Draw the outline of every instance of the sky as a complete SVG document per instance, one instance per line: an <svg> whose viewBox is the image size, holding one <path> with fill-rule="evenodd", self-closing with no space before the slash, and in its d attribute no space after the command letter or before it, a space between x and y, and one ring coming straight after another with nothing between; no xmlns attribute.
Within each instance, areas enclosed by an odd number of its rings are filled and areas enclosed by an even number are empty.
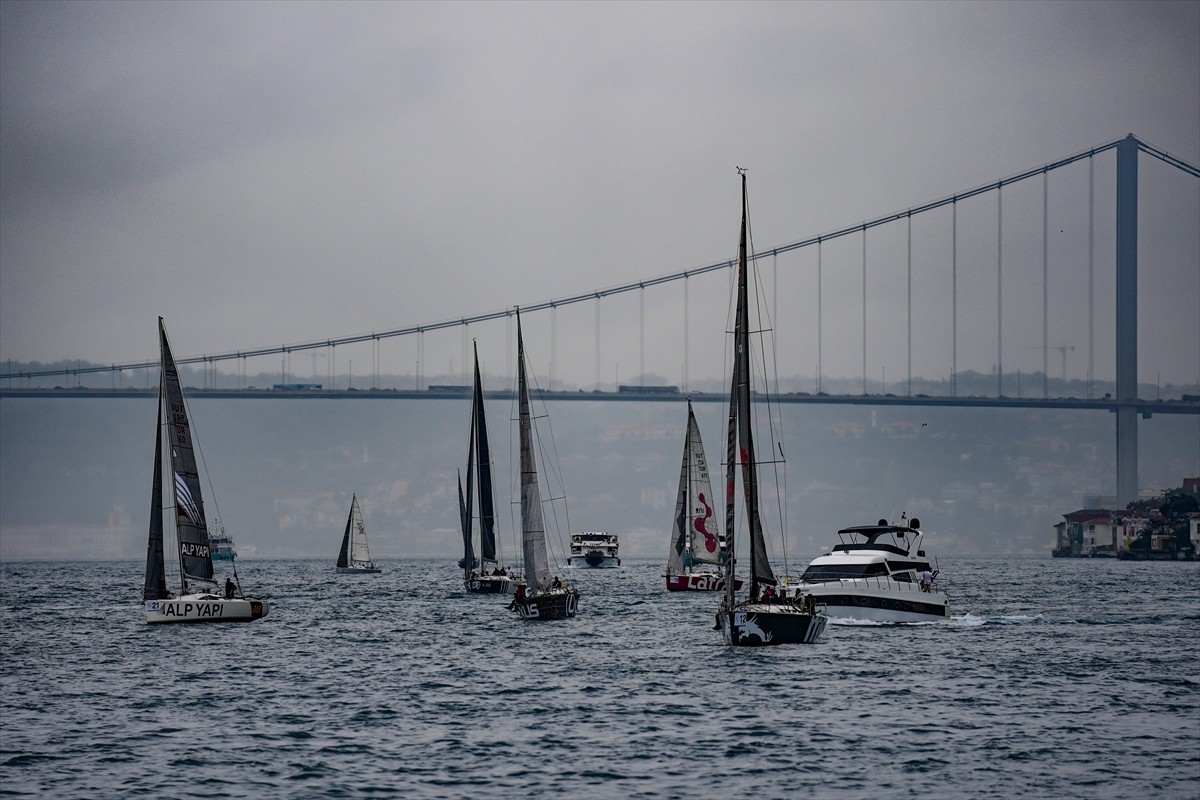
<svg viewBox="0 0 1200 800"><path fill-rule="evenodd" d="M716 262L735 255L740 198L735 166L748 167L755 243L761 249L829 232L996 180L1133 134L1192 164L1200 163L1200 2L786 3L292 3L16 2L0 2L0 360L120 363L156 358L155 317L165 316L178 357L264 347L436 322L575 295ZM551 371L580 384L656 370L669 378L704 372L706 342L649 354L628 333L645 326L651 339L679 322L678 297L654 296L603 305L605 352L597 359L595 310L586 303L535 324L556 326ZM1179 302L1142 339L1172 356L1143 369L1200 381L1200 276L1196 236L1200 191L1174 171L1148 164L1142 178L1169 187L1142 207L1189 230L1146 291ZM983 323L975 366L986 372L995 338L1013 366L1040 367L1046 347L1070 343L1073 371L1081 369L1085 343L1065 329L1022 339L1026 310L1034 320L1040 287L1016 266L1024 245L1041 247L1037 223L1021 234L1021 215L1040 215L1037 187L1006 202L1010 262L1004 321ZM823 371L867 361L854 321L826 336ZM824 314L867 317L854 284L830 279ZM1075 198L1050 225L1078 245L1080 172L1052 189ZM463 369L467 338L452 332L435 356L432 342L424 372ZM686 328L724 334L724 323L705 324L708 306L726 302L720 281L713 300L697 284ZM381 354L344 357L412 369L413 345L396 343ZM783 304L811 290L812 258L785 263L797 276ZM980 210L977 248L994 258L993 211ZM497 372L508 355L493 336L480 344ZM827 256L854 274L859 245ZM873 353L866 371L900 370ZM947 234L943 228L915 244L918 253ZM818 369L810 346L796 369ZM1063 294L1080 293L1078 266ZM1097 186L1106 182L1112 161L1097 167Z"/></svg>

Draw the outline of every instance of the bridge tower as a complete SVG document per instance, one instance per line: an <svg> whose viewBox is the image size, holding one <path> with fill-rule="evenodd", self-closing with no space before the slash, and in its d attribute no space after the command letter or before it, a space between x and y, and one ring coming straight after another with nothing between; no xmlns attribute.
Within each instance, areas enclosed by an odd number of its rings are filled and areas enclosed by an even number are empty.
<svg viewBox="0 0 1200 800"><path fill-rule="evenodd" d="M1138 275L1138 165L1139 143L1132 133L1117 144L1116 187L1115 275L1116 310L1116 363L1115 367L1117 408L1116 415L1117 503L1120 508L1137 499L1138 481L1138 420L1136 407L1138 375Z"/></svg>

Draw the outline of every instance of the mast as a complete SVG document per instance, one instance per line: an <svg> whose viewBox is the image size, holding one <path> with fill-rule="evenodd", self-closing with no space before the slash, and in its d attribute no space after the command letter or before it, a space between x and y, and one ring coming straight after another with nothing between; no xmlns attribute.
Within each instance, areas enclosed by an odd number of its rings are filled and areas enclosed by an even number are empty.
<svg viewBox="0 0 1200 800"><path fill-rule="evenodd" d="M522 334L518 309L517 316L518 360L518 390L521 491L522 545L526 577L530 595L545 591L549 583L549 571L543 515L538 484L532 437L532 422Z"/></svg>

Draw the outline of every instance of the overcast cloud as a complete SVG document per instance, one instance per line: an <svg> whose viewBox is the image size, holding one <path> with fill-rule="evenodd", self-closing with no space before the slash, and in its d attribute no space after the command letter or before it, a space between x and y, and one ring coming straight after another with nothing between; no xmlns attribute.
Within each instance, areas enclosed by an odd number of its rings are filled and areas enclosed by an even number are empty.
<svg viewBox="0 0 1200 800"><path fill-rule="evenodd" d="M1190 163L1200 163L1200 2L1024 3L203 3L11 2L0 3L0 359L52 361L69 357L108 363L155 357L154 317L166 316L179 355L226 351L402 327L577 294L718 261L733 255L739 199L734 165L749 166L757 245L766 248L843 227L994 180L1132 133ZM574 356L587 380L594 369L591 343ZM605 309L607 326L623 307L637 325L637 303ZM1177 269L1195 284L1198 265L1187 255ZM1198 342L1189 341L1182 357L1196 368ZM592 308L574 311L590 336ZM1200 194L1184 181L1188 203Z"/></svg>

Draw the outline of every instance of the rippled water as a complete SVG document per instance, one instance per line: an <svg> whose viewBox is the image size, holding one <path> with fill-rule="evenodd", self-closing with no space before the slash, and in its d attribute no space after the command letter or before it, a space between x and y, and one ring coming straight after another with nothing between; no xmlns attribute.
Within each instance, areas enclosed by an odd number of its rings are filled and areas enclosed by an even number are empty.
<svg viewBox="0 0 1200 800"><path fill-rule="evenodd" d="M146 626L138 599L143 565L134 562L1 564L0 796L234 798L548 796L571 798L776 797L1197 798L1200 784L1200 564L942 558L955 620L947 624L904 626L832 624L819 645L732 650L711 629L715 597L666 595L658 562L628 562L621 570L573 572L584 593L576 620L550 623L520 622L497 597L464 597L453 563L429 560L385 562L380 576L340 576L324 561L246 561L239 567L245 585L274 598L269 618L245 625Z"/></svg>

